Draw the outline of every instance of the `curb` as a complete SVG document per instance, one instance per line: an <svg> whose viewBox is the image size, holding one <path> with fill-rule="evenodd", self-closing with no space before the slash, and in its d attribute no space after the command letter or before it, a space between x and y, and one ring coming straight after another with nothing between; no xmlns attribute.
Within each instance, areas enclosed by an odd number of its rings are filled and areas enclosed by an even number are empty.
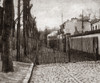
<svg viewBox="0 0 100 83"><path fill-rule="evenodd" d="M34 64L32 63L27 73L27 74L22 83L29 83L30 79L31 78L34 66Z"/></svg>

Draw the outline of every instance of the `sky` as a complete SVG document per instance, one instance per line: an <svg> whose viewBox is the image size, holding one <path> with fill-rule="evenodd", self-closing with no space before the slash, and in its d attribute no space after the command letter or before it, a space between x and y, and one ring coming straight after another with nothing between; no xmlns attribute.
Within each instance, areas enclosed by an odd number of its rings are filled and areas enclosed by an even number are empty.
<svg viewBox="0 0 100 83"><path fill-rule="evenodd" d="M46 26L47 27L51 28L58 27L62 24L62 14L63 16L63 22L68 21L66 20L70 19L74 17L78 17L82 12L82 8L84 12L83 11L84 15L89 15L87 14L91 13L91 17L93 17L95 15L98 17L100 14L99 10L100 8L100 0L31 0L31 4L33 4L33 6L31 10L32 15L36 17L36 19L38 30L44 30ZM15 10L15 19L17 16L17 0L14 0Z"/></svg>
<svg viewBox="0 0 100 83"><path fill-rule="evenodd" d="M63 22L74 17L78 17L82 12L82 8L83 10L83 14L85 15L89 15L87 14L92 13L91 17L92 16L95 16L93 15L99 16L100 12L99 14L100 4L100 0L31 0L32 5L33 3L33 7L31 11L31 12L35 17L36 15L37 20L36 18L38 28L40 29L38 30L44 30L45 28L45 26L47 26L51 28L56 27L60 27L58 26L62 24L62 14L63 16Z"/></svg>

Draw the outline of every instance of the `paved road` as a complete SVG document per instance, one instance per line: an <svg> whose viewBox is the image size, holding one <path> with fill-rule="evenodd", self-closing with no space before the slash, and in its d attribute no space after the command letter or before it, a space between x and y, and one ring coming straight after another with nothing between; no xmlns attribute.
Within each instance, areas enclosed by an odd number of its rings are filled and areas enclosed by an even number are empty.
<svg viewBox="0 0 100 83"><path fill-rule="evenodd" d="M66 63L60 64L62 63L47 64L43 65L39 65L34 68L33 75L30 83L100 83L100 62L98 61L99 62L89 61L84 61L84 62L68 63L64 64Z"/></svg>
<svg viewBox="0 0 100 83"><path fill-rule="evenodd" d="M43 48L42 51L42 57L43 55L44 56L44 60L43 60L43 56L42 58L40 56L39 59L40 61L45 61L46 62L42 62L45 64L38 65L34 68L33 75L31 81L31 83L58 83L100 83L100 64L99 60L98 62L93 61L93 59L89 58L88 59L88 55L80 53L71 53L71 62L69 63L63 63L66 62L68 62L68 56L65 55L67 54L60 52L56 51L54 54L52 49ZM58 61L53 60L53 59L55 55L57 60ZM64 62L62 63L55 63L55 62L62 62L63 60ZM64 56L64 60L63 59ZM60 59L61 61L59 61ZM52 62L54 63L52 63L50 62ZM59 57L61 58L58 58ZM56 61L54 62L53 61L54 61ZM74 62L76 63L73 63ZM48 63L50 64L47 64Z"/></svg>

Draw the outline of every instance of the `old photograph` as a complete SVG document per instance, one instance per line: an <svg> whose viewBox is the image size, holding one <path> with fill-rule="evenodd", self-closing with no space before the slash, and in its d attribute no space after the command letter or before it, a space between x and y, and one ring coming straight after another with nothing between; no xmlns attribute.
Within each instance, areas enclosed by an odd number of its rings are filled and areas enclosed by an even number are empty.
<svg viewBox="0 0 100 83"><path fill-rule="evenodd" d="M0 0L0 83L100 83L100 0Z"/></svg>

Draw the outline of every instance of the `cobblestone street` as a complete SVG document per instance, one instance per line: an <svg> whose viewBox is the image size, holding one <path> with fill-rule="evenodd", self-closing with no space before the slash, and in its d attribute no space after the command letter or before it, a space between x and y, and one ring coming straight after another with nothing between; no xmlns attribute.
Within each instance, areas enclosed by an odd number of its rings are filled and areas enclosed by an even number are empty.
<svg viewBox="0 0 100 83"><path fill-rule="evenodd" d="M66 63L60 64L62 63L49 64L43 65L39 65L34 68L33 75L31 81L31 83L34 83L32 82L37 83L100 83L100 78L99 80L100 76L100 62L98 61L99 62L90 61L86 61L84 62L68 63L64 64Z"/></svg>

